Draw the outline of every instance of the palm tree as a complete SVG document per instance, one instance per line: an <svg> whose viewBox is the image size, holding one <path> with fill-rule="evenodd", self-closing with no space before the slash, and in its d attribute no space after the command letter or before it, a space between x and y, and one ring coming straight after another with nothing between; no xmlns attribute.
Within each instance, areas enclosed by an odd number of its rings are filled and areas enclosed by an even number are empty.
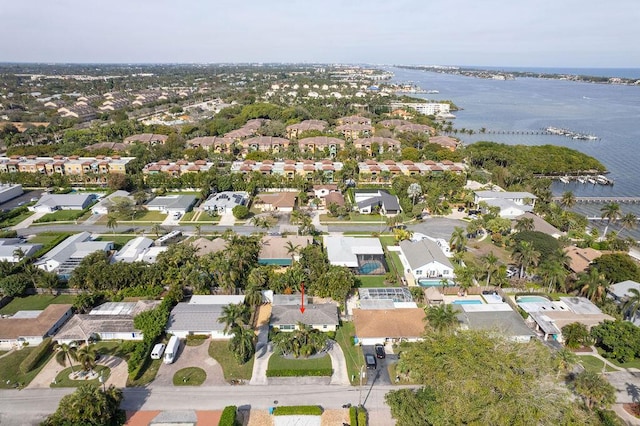
<svg viewBox="0 0 640 426"><path fill-rule="evenodd" d="M525 241L520 241L514 248L512 255L512 257L517 264L520 265L520 272L519 277L523 279L525 270L532 266L537 266L540 258L540 253L536 250L531 242Z"/></svg>
<svg viewBox="0 0 640 426"><path fill-rule="evenodd" d="M583 400L587 408L591 410L594 408L609 408L616 400L616 389L608 382L604 376L594 372L588 371L584 371L575 378L573 385L573 389Z"/></svg>
<svg viewBox="0 0 640 426"><path fill-rule="evenodd" d="M455 227L453 232L450 238L449 243L452 247L453 246L456 252L460 252L464 251L467 239L466 237L465 230L461 227Z"/></svg>
<svg viewBox="0 0 640 426"><path fill-rule="evenodd" d="M482 262L483 266L487 272L487 277L486 286L490 286L490 281L493 275L498 269L498 263L499 259L494 254L491 250L488 254L482 257Z"/></svg>
<svg viewBox="0 0 640 426"><path fill-rule="evenodd" d="M293 263L294 258L297 253L299 253L300 247L299 245L295 245L292 241L287 241L287 243L285 246L288 255L291 256L292 262Z"/></svg>
<svg viewBox="0 0 640 426"><path fill-rule="evenodd" d="M623 230L628 229L636 229L638 226L638 219L636 215L632 213L627 213L620 218L620 220L622 227L618 234L620 234Z"/></svg>
<svg viewBox="0 0 640 426"><path fill-rule="evenodd" d="M164 228L158 223L156 223L152 226L151 231L153 234L154 232L157 238L161 235L159 234L164 232Z"/></svg>
<svg viewBox="0 0 640 426"><path fill-rule="evenodd" d="M538 271L543 280L544 281L548 282L548 290L550 293L553 289L557 289L559 283L564 290L565 285L564 284L568 275L568 272L562 264L555 260L548 259L540 263Z"/></svg>
<svg viewBox="0 0 640 426"><path fill-rule="evenodd" d="M252 329L243 327L236 327L234 330L234 334L229 343L229 349L234 355L239 364L244 364L253 356L255 349L254 344L255 334Z"/></svg>
<svg viewBox="0 0 640 426"><path fill-rule="evenodd" d="M261 216L254 216L251 221L252 222L254 226L264 229L266 232L271 227L271 223L268 218Z"/></svg>
<svg viewBox="0 0 640 426"><path fill-rule="evenodd" d="M91 371L92 372L96 365L97 352L95 347L88 344L86 344L76 351L76 355L77 359L82 366L84 371L87 372Z"/></svg>
<svg viewBox="0 0 640 426"><path fill-rule="evenodd" d="M241 303L237 304L230 304L223 307L222 312L218 320L218 322L225 324L224 331L226 333L233 330L235 334L237 328L244 328L247 324L249 320L249 315L250 313L247 305Z"/></svg>
<svg viewBox="0 0 640 426"><path fill-rule="evenodd" d="M567 191L562 194L561 202L560 200L560 205L566 209L570 209L575 205L576 201L575 195L574 195L572 191Z"/></svg>
<svg viewBox="0 0 640 426"><path fill-rule="evenodd" d="M554 360L556 363L558 369L558 373L564 372L568 372L572 370L574 366L580 362L578 356L574 352L566 348L562 348L554 354Z"/></svg>
<svg viewBox="0 0 640 426"><path fill-rule="evenodd" d="M107 217L107 227L112 230L112 231L115 235L115 230L118 226L118 220L115 214L109 214Z"/></svg>
<svg viewBox="0 0 640 426"><path fill-rule="evenodd" d="M416 198L422 194L422 188L420 184L416 182L415 182L413 183L412 183L408 186L407 191L408 196L412 198L412 202L415 206L415 202Z"/></svg>
<svg viewBox="0 0 640 426"><path fill-rule="evenodd" d="M426 309L426 314L425 319L432 328L439 332L449 330L458 324L457 313L450 304L433 306Z"/></svg>
<svg viewBox="0 0 640 426"><path fill-rule="evenodd" d="M73 366L72 360L77 360L78 358L76 354L77 349L74 344L67 344L63 343L61 344L56 344L55 348L57 352L56 353L56 360L62 367L66 366L66 362L68 361L70 365L72 373L74 371Z"/></svg>
<svg viewBox="0 0 640 426"><path fill-rule="evenodd" d="M621 213L620 212L620 208L619 204L611 202L605 205L600 209L601 215L602 220L606 220L607 222L603 235L603 239L605 237L609 226L611 223L615 223L620 217Z"/></svg>
<svg viewBox="0 0 640 426"><path fill-rule="evenodd" d="M632 322L640 310L640 291L635 288L630 288L626 297L626 299L622 306L625 317Z"/></svg>
<svg viewBox="0 0 640 426"><path fill-rule="evenodd" d="M516 231L520 232L529 231L533 231L535 228L535 226L533 218L528 217L524 217L516 221L515 227Z"/></svg>
<svg viewBox="0 0 640 426"><path fill-rule="evenodd" d="M587 273L580 274L577 283L579 287L579 294L584 296L594 302L600 300L604 297L608 283L596 267L591 267Z"/></svg>
<svg viewBox="0 0 640 426"><path fill-rule="evenodd" d="M198 224L194 226L196 237L201 237L201 226L202 225Z"/></svg>

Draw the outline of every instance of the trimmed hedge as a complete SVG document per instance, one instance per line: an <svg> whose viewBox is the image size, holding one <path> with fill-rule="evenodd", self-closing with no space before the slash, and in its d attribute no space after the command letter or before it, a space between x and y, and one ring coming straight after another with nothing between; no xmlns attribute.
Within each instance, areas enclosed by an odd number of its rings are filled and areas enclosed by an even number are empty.
<svg viewBox="0 0 640 426"><path fill-rule="evenodd" d="M350 422L351 426L367 426L368 422L367 417L367 413L365 407L359 406L361 407L351 406L349 410L349 414Z"/></svg>
<svg viewBox="0 0 640 426"><path fill-rule="evenodd" d="M293 377L316 376L331 376L333 373L333 369L329 368L324 368L322 369L289 369L267 370L266 375L268 377Z"/></svg>
<svg viewBox="0 0 640 426"><path fill-rule="evenodd" d="M218 424L220 426L234 426L238 425L237 418L237 406L226 406L223 411Z"/></svg>
<svg viewBox="0 0 640 426"><path fill-rule="evenodd" d="M355 406L351 406L349 409L349 411L350 425L355 426L359 425L358 424L357 417L357 410Z"/></svg>
<svg viewBox="0 0 640 426"><path fill-rule="evenodd" d="M367 426L368 422L367 413L365 408L361 406L357 408L357 425L360 426Z"/></svg>
<svg viewBox="0 0 640 426"><path fill-rule="evenodd" d="M20 363L19 370L24 374L25 374L32 370L44 356L48 354L51 350L53 346L53 342L51 337L47 337Z"/></svg>
<svg viewBox="0 0 640 426"><path fill-rule="evenodd" d="M323 411L322 407L314 405L309 406L279 406L274 408L273 415L277 416L292 415L322 415Z"/></svg>

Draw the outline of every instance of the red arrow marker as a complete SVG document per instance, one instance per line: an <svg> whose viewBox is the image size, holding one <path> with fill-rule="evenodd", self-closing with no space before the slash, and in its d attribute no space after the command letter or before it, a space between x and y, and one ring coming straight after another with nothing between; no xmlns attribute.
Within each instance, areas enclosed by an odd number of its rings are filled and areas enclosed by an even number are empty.
<svg viewBox="0 0 640 426"><path fill-rule="evenodd" d="M301 285L301 305L300 309L301 313L304 313L305 309L304 304L304 282L302 282Z"/></svg>

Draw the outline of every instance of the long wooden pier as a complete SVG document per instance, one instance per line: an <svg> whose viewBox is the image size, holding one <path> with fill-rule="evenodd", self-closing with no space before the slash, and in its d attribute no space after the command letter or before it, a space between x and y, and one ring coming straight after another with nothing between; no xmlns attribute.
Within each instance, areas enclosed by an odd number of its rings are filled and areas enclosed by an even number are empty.
<svg viewBox="0 0 640 426"><path fill-rule="evenodd" d="M620 203L631 204L640 203L640 197L634 197L612 196L606 197L574 197L576 203L590 203L599 204L616 203ZM561 201L563 197L552 197L553 201Z"/></svg>

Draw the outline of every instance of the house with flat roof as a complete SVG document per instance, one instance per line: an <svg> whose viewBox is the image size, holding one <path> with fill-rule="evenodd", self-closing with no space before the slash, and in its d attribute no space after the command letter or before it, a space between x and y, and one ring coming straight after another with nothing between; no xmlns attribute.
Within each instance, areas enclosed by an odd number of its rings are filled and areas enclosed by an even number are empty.
<svg viewBox="0 0 640 426"><path fill-rule="evenodd" d="M304 314L299 304L293 305L273 305L272 308L270 322L270 327L278 329L282 331L293 331L298 329L298 324L300 323L323 332L336 331L339 324L338 308L335 303L324 303L320 304L305 304ZM300 295L298 295L298 304L300 301Z"/></svg>
<svg viewBox="0 0 640 426"><path fill-rule="evenodd" d="M417 283L422 279L451 279L454 277L453 266L443 251L437 243L427 238L417 241L401 241L399 245L400 247L400 259L406 272L411 273Z"/></svg>
<svg viewBox="0 0 640 426"><path fill-rule="evenodd" d="M387 267L382 246L378 238L361 238L336 236L326 235L323 240L327 253L330 264L337 266L344 266L349 268L360 274L385 274Z"/></svg>
<svg viewBox="0 0 640 426"><path fill-rule="evenodd" d="M95 205L91 207L92 214L108 214L110 209L114 206L119 199L125 199L130 200L133 204L134 202L133 198L128 191L118 190L106 196L101 198Z"/></svg>
<svg viewBox="0 0 640 426"><path fill-rule="evenodd" d="M146 203L146 209L153 211L158 211L169 214L172 213L179 213L183 215L187 212L190 211L197 201L197 197L193 195L168 195L166 196L158 196Z"/></svg>
<svg viewBox="0 0 640 426"><path fill-rule="evenodd" d="M119 250L112 256L112 262L122 262L131 263L136 262L155 263L158 254L167 250L167 247L157 247L152 239L145 237L137 237L130 240Z"/></svg>
<svg viewBox="0 0 640 426"><path fill-rule="evenodd" d="M71 194L45 194L37 201L35 205L28 207L28 210L39 213L50 213L59 210L83 210L88 207L95 200L95 194L69 193Z"/></svg>
<svg viewBox="0 0 640 426"><path fill-rule="evenodd" d="M42 244L34 244L26 243L23 239L17 238L0 238L0 261L4 261L12 263L17 263L23 258L33 256L36 252L42 248Z"/></svg>
<svg viewBox="0 0 640 426"><path fill-rule="evenodd" d="M54 334L73 314L71 304L51 304L43 310L18 311L13 316L0 318L0 349L5 350L22 347L25 343L31 346L36 346L41 343L43 339Z"/></svg>
<svg viewBox="0 0 640 426"><path fill-rule="evenodd" d="M607 289L608 297L612 298L618 305L624 305L630 297L634 296L632 290L640 291L640 283L630 280L625 281L610 285ZM629 311L624 312L625 317L636 325L640 327L640 312L636 312L632 318Z"/></svg>
<svg viewBox="0 0 640 426"><path fill-rule="evenodd" d="M361 214L370 214L379 211L381 215L388 216L394 216L402 212L398 198L390 194L384 190L356 190L354 193L354 201L357 208Z"/></svg>
<svg viewBox="0 0 640 426"><path fill-rule="evenodd" d="M81 262L86 257L90 254L100 251L107 252L113 249L113 242L109 241L93 241L89 232L82 232L68 237L38 260L34 264L38 267L48 272L55 272L61 280L67 280L73 271Z"/></svg>
<svg viewBox="0 0 640 426"><path fill-rule="evenodd" d="M244 296L192 296L191 301L178 303L171 311L165 331L180 338L185 338L189 335L206 335L210 336L214 339L229 339L233 337L233 333L224 333L225 324L218 321L222 314L224 307L230 304L244 303Z"/></svg>
<svg viewBox="0 0 640 426"><path fill-rule="evenodd" d="M245 191L224 191L211 195L200 207L204 210L210 212L216 212L220 214L230 213L235 206L242 205L247 205L249 201L249 193Z"/></svg>
<svg viewBox="0 0 640 426"><path fill-rule="evenodd" d="M91 339L106 340L126 340L141 341L144 337L143 332L134 326L134 318L142 312L154 309L162 302L154 300L142 300L135 302L108 302L94 308L87 314L75 314L55 335L55 341L68 344L75 341L83 341Z"/></svg>
<svg viewBox="0 0 640 426"><path fill-rule="evenodd" d="M513 310L509 304L505 303L491 303L487 304L452 304L458 313L457 318L459 322L459 328L473 330L482 330L492 332L497 335L513 341L526 343L532 340L536 335L534 331L526 325L521 315Z"/></svg>
<svg viewBox="0 0 640 426"><path fill-rule="evenodd" d="M267 235L261 238L260 247L260 251L258 257L258 263L265 265L269 265L290 266L295 261L299 260L299 252L313 242L312 236L296 236L298 235L276 236Z"/></svg>
<svg viewBox="0 0 640 426"><path fill-rule="evenodd" d="M414 342L421 340L425 329L425 324L424 319L426 315L424 309L418 308L409 308L405 309L368 310L360 309L353 309L353 321L355 328L355 335L357 342L363 345L385 344L386 342L390 342L394 343L404 341Z"/></svg>
<svg viewBox="0 0 640 426"><path fill-rule="evenodd" d="M476 191L474 201L477 208L479 208L479 204L483 202L490 206L500 207L500 216L506 218L515 218L533 210L535 205L536 196L528 192L487 191Z"/></svg>

